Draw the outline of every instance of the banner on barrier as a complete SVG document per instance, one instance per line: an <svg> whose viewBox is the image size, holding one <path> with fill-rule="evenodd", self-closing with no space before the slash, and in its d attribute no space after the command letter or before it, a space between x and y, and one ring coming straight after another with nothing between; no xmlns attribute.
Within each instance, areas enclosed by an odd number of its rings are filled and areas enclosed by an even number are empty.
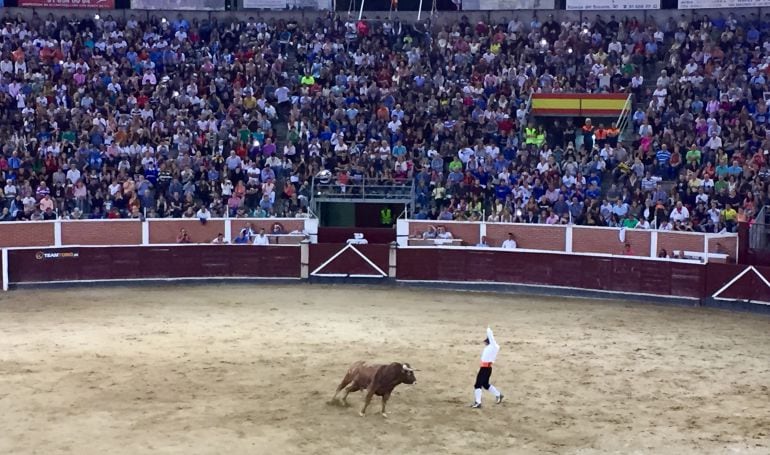
<svg viewBox="0 0 770 455"><path fill-rule="evenodd" d="M258 9L281 10L286 9L288 4L291 3L287 0L243 0L243 9Z"/></svg>
<svg viewBox="0 0 770 455"><path fill-rule="evenodd" d="M317 10L332 9L333 5L332 0L243 0L243 9L254 9L277 10L292 9L296 8L305 9L312 9Z"/></svg>
<svg viewBox="0 0 770 455"><path fill-rule="evenodd" d="M566 0L566 9L569 10L646 10L660 9L661 0ZM698 7L703 9L703 6Z"/></svg>
<svg viewBox="0 0 770 455"><path fill-rule="evenodd" d="M555 9L555 0L465 0L462 2L464 10L482 10L486 11L495 10L499 11L514 10L522 10Z"/></svg>
<svg viewBox="0 0 770 455"><path fill-rule="evenodd" d="M770 0L679 0L678 5L678 9L712 9L732 8L753 7L753 8L770 6Z"/></svg>
<svg viewBox="0 0 770 455"><path fill-rule="evenodd" d="M225 11L225 0L131 0L131 6L133 9L154 10L184 10Z"/></svg>
<svg viewBox="0 0 770 455"><path fill-rule="evenodd" d="M113 9L115 6L115 0L19 0L18 5L20 7L39 7L62 8L83 8L106 9ZM4 1L0 0L0 5L1 7Z"/></svg>

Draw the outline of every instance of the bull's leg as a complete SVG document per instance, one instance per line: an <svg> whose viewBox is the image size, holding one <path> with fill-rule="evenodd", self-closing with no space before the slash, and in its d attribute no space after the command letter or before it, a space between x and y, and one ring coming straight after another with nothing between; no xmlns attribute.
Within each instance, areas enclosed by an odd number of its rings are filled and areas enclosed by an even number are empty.
<svg viewBox="0 0 770 455"><path fill-rule="evenodd" d="M381 415L386 418L387 418L386 409L386 404L390 396L390 393L387 393L382 396L382 404Z"/></svg>
<svg viewBox="0 0 770 455"><path fill-rule="evenodd" d="M355 382L345 389L345 392L342 399L342 402L344 406L349 406L347 399L348 395L352 392L355 392L361 390L361 389Z"/></svg>
<svg viewBox="0 0 770 455"><path fill-rule="evenodd" d="M366 416L365 415L366 410L370 403L374 394L373 387L370 387L366 395L365 401L364 405L359 414L362 417Z"/></svg>
<svg viewBox="0 0 770 455"><path fill-rule="evenodd" d="M352 381L352 377L350 374L346 374L342 381L341 382L338 386L332 399L332 402L335 402L340 391L344 388Z"/></svg>

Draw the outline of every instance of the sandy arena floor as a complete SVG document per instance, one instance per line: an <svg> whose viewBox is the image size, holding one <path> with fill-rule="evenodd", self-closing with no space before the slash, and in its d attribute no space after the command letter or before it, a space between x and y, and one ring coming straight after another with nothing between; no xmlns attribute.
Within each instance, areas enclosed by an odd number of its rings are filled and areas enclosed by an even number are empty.
<svg viewBox="0 0 770 455"><path fill-rule="evenodd" d="M383 454L770 454L770 318L747 314L623 303L371 288L303 286L219 285L206 287L138 287L44 291L17 290L0 296L0 453L5 454ZM363 394L351 394L351 409L326 405L350 363L359 359L409 362L418 369L416 386L399 385L389 403L389 419L380 417L378 398L365 419L357 416ZM492 324L502 348L492 378L508 399L496 407L486 394L484 410L468 409L486 323Z"/></svg>

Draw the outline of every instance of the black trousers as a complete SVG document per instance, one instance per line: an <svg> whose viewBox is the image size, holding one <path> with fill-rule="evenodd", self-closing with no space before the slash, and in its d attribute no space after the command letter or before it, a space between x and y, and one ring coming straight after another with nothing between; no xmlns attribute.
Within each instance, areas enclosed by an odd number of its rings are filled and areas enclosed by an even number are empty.
<svg viewBox="0 0 770 455"><path fill-rule="evenodd" d="M488 390L490 387L490 382L489 382L492 372L492 367L481 367L477 375L476 380L474 387L476 389L483 388Z"/></svg>

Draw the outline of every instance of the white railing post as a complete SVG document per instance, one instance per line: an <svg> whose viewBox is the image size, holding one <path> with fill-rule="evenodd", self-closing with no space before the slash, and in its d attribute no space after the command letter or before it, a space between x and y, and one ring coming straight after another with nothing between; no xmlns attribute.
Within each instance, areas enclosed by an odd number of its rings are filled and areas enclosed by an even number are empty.
<svg viewBox="0 0 770 455"><path fill-rule="evenodd" d="M487 235L487 223L483 221L480 225L479 230L479 235L478 244L482 243L482 241Z"/></svg>
<svg viewBox="0 0 770 455"><path fill-rule="evenodd" d="M8 249L3 247L2 252L2 291L8 291L9 287L9 274L8 253Z"/></svg>
<svg viewBox="0 0 770 455"><path fill-rule="evenodd" d="M396 278L397 266L397 248L398 244L395 242L390 243L389 257L389 261L388 278Z"/></svg>
<svg viewBox="0 0 770 455"><path fill-rule="evenodd" d="M658 244L658 234L657 230L653 230L652 232L651 230L650 245L650 257L652 258L656 258L657 256Z"/></svg>
<svg viewBox="0 0 770 455"><path fill-rule="evenodd" d="M309 249L310 241L306 239L301 241L300 246L301 250L301 254L300 265L301 265L300 272L300 279L309 279Z"/></svg>
<svg viewBox="0 0 770 455"><path fill-rule="evenodd" d="M57 247L61 247L62 245L62 236L61 221L62 220L58 219L54 221L54 246Z"/></svg>
<svg viewBox="0 0 770 455"><path fill-rule="evenodd" d="M567 253L572 253L573 251L573 225L571 224L567 225L565 233L565 249Z"/></svg>
<svg viewBox="0 0 770 455"><path fill-rule="evenodd" d="M399 246L404 247L408 246L409 224L409 220L398 219L396 225L397 241Z"/></svg>
<svg viewBox="0 0 770 455"><path fill-rule="evenodd" d="M146 246L150 244L149 227L149 221L146 219L141 222L142 232L142 245Z"/></svg>
<svg viewBox="0 0 770 455"><path fill-rule="evenodd" d="M232 221L230 218L226 218L224 222L224 237L227 243L231 243L232 241Z"/></svg>

